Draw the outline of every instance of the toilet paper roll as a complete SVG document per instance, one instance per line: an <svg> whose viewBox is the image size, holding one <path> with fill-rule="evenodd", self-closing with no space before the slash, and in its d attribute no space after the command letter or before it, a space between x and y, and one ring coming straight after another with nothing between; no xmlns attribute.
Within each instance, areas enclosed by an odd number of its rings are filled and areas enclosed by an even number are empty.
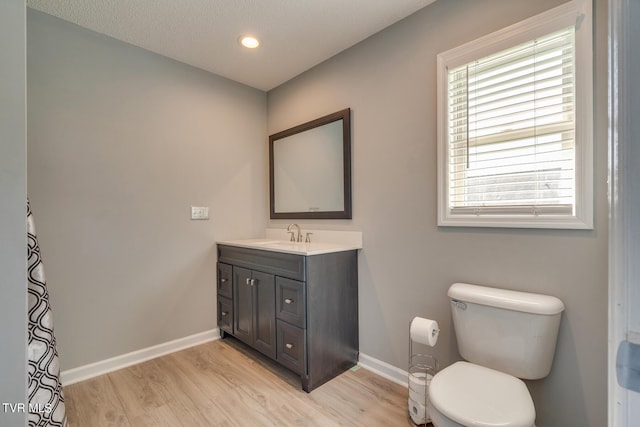
<svg viewBox="0 0 640 427"><path fill-rule="evenodd" d="M429 384L432 378L432 375L424 373L409 374L409 398L417 402L421 402L424 404L426 401L426 391Z"/></svg>
<svg viewBox="0 0 640 427"><path fill-rule="evenodd" d="M408 399L408 406L409 414L414 423L420 425L430 421L429 417L428 419L426 408L424 404Z"/></svg>
<svg viewBox="0 0 640 427"><path fill-rule="evenodd" d="M416 390L422 389L426 389L427 381L426 382L427 377L427 373L423 372L418 372L414 373L410 373L409 378L409 387ZM428 378L431 379L431 375L429 375Z"/></svg>
<svg viewBox="0 0 640 427"><path fill-rule="evenodd" d="M412 321L410 327L410 337L412 341L434 347L433 346L436 344L439 333L439 329L437 321L419 317L415 317Z"/></svg>
<svg viewBox="0 0 640 427"><path fill-rule="evenodd" d="M424 404L426 403L426 392L423 390L419 390L409 389L409 398L414 401L417 402Z"/></svg>

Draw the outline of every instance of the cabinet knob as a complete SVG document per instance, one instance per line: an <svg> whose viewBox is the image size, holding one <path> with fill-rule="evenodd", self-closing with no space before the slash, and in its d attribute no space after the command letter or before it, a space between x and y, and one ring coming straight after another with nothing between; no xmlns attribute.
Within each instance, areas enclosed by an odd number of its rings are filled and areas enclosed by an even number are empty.
<svg viewBox="0 0 640 427"><path fill-rule="evenodd" d="M223 316L223 317L228 315L228 312L224 311L222 313L221 311L221 316Z"/></svg>
<svg viewBox="0 0 640 427"><path fill-rule="evenodd" d="M249 286L254 286L256 282L256 280L254 279L250 279L249 284L251 285Z"/></svg>
<svg viewBox="0 0 640 427"><path fill-rule="evenodd" d="M285 346L287 349L291 349L295 346L294 345L290 343L286 343Z"/></svg>
<svg viewBox="0 0 640 427"><path fill-rule="evenodd" d="M287 304L291 304L293 301L294 300L288 298L283 301Z"/></svg>
<svg viewBox="0 0 640 427"><path fill-rule="evenodd" d="M251 278L250 280L250 278L246 278L246 285L250 285Z"/></svg>
<svg viewBox="0 0 640 427"><path fill-rule="evenodd" d="M226 278L221 278L221 283L224 283L228 281L228 279Z"/></svg>

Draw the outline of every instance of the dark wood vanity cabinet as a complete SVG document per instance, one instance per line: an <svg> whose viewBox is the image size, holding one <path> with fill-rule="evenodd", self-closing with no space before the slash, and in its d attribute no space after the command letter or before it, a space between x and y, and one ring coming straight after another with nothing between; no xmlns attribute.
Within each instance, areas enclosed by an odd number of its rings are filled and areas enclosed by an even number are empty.
<svg viewBox="0 0 640 427"><path fill-rule="evenodd" d="M358 307L357 254L355 250L315 255L301 255L218 244L218 325L223 337L227 334L232 335L300 375L303 389L308 392L353 366L358 361ZM225 293L229 288L226 284L230 277L232 282L231 295Z"/></svg>

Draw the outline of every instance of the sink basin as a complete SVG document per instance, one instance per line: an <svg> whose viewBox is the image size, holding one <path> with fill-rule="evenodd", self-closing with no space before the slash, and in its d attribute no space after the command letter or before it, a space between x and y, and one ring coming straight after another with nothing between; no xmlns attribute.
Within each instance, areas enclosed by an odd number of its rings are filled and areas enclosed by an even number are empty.
<svg viewBox="0 0 640 427"><path fill-rule="evenodd" d="M302 242L280 241L270 241L266 242L263 242L257 243L261 246L279 248L298 248L306 244L306 243Z"/></svg>
<svg viewBox="0 0 640 427"><path fill-rule="evenodd" d="M275 250L289 250L298 251L303 250L308 247L311 243L299 242L295 242L278 240L262 239L252 239L241 242L250 247L254 247Z"/></svg>

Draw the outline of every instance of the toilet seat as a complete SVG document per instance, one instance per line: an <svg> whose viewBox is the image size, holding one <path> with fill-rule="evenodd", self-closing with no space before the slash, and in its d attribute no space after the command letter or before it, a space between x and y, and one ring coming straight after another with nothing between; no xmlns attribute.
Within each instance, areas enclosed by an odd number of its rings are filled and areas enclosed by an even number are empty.
<svg viewBox="0 0 640 427"><path fill-rule="evenodd" d="M524 382L510 375L488 368L466 362L456 362L434 376L429 387L429 402L437 410L452 420L465 426L490 427L530 427L534 425L535 417L535 410L532 399Z"/></svg>

